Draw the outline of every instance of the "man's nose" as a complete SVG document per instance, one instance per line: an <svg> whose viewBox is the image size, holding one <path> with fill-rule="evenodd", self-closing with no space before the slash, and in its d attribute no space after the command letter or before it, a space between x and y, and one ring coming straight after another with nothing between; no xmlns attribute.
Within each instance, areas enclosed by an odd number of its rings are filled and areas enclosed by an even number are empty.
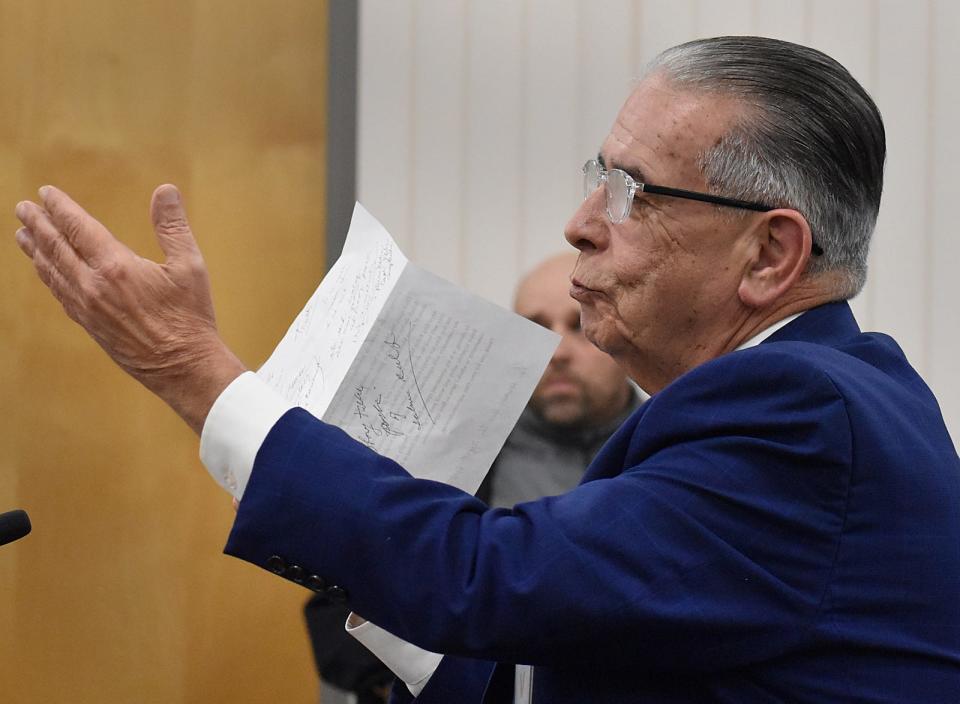
<svg viewBox="0 0 960 704"><path fill-rule="evenodd" d="M572 356L572 347L574 334L568 330L554 329L554 332L561 334L561 340L555 351L551 361L555 363L564 363L570 360Z"/></svg>
<svg viewBox="0 0 960 704"><path fill-rule="evenodd" d="M605 197L604 188L598 188L584 199L567 224L564 231L565 238L571 245L581 251L592 249L600 249L606 245L608 234L607 221L605 213Z"/></svg>

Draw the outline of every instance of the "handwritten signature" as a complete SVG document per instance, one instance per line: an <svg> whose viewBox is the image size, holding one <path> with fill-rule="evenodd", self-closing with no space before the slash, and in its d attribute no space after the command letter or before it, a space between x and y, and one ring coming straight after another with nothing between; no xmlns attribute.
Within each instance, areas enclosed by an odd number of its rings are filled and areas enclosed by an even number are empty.
<svg viewBox="0 0 960 704"><path fill-rule="evenodd" d="M414 399L410 390L406 390L407 405L405 406L405 410L409 411L409 416L412 423L416 426L417 430L422 430L423 424L414 403Z"/></svg>
<svg viewBox="0 0 960 704"><path fill-rule="evenodd" d="M367 416L366 410L366 406L363 395L364 395L365 387L361 385L355 387L353 396L354 402L354 414L361 420Z"/></svg>
<svg viewBox="0 0 960 704"><path fill-rule="evenodd" d="M384 344L388 346L387 357L393 362L395 369L394 373L396 378L400 381L405 381L406 377L401 360L401 346L396 337L395 333L391 333L389 339L384 340Z"/></svg>

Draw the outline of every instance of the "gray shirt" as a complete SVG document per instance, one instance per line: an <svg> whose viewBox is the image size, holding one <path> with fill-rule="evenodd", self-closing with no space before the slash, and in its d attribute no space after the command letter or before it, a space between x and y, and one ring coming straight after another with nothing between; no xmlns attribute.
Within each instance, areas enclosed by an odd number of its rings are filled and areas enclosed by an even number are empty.
<svg viewBox="0 0 960 704"><path fill-rule="evenodd" d="M640 398L635 391L623 413L600 427L580 428L553 425L545 420L528 405L504 445L477 495L493 507L511 507L518 503L564 493L578 485L589 464L605 442L613 433L640 404Z"/></svg>

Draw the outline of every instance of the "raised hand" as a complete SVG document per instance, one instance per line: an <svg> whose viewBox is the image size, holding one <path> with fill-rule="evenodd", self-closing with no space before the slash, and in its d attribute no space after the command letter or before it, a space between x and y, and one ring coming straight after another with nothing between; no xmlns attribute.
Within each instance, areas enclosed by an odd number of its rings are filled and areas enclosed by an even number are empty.
<svg viewBox="0 0 960 704"><path fill-rule="evenodd" d="M39 276L63 306L68 316L82 326L118 365L169 404L198 433L213 402L226 385L245 370L243 365L227 348L217 333L207 269L186 217L179 191L172 185L162 185L153 194L150 213L157 239L166 259L162 264L138 256L63 192L49 185L40 189L40 205L26 200L17 205L16 214L24 226L15 233L18 245L33 262Z"/></svg>

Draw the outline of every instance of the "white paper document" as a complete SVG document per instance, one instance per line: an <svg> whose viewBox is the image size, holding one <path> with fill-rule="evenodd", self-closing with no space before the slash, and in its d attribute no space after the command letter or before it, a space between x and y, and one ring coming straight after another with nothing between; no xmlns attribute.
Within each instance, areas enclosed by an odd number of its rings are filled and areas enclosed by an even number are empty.
<svg viewBox="0 0 960 704"><path fill-rule="evenodd" d="M392 458L414 476L438 480L475 492L525 405L560 339L557 335L437 277L407 261L384 227L357 203L342 254L258 374L289 401L336 426L380 454Z"/></svg>

